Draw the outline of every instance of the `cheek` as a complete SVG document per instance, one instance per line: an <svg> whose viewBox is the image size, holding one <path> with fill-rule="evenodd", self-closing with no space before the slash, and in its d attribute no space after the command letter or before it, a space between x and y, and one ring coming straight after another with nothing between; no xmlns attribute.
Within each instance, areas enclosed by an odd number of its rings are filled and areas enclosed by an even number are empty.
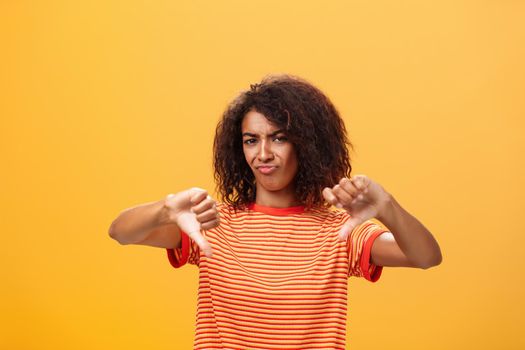
<svg viewBox="0 0 525 350"><path fill-rule="evenodd" d="M250 150L245 147L243 147L243 149L244 157L247 163L251 166L251 161L253 158L252 154L251 154Z"/></svg>
<svg viewBox="0 0 525 350"><path fill-rule="evenodd" d="M294 175L296 174L298 167L298 163L296 154L295 150L292 149L287 152L287 167L288 165L290 171L290 175L296 176Z"/></svg>
<svg viewBox="0 0 525 350"><path fill-rule="evenodd" d="M298 163L296 159L295 158L293 164L293 168L294 178L297 173L298 171Z"/></svg>

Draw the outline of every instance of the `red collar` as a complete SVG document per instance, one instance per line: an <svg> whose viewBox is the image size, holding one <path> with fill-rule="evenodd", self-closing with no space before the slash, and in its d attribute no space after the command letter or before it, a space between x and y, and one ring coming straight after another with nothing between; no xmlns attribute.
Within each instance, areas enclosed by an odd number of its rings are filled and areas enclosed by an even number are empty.
<svg viewBox="0 0 525 350"><path fill-rule="evenodd" d="M267 214L272 215L280 216L294 214L299 214L304 212L305 207L303 206L297 206L282 208L278 208L263 206L259 205L255 203L251 203L246 206L250 210Z"/></svg>

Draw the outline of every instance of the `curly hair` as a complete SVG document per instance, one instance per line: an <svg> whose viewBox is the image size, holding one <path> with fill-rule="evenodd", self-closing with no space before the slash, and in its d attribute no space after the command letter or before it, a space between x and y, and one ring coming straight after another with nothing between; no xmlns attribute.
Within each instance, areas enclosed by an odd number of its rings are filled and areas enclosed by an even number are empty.
<svg viewBox="0 0 525 350"><path fill-rule="evenodd" d="M244 156L243 149L241 124L246 113L253 110L262 114L272 123L285 130L288 138L295 148L298 161L298 170L294 180L296 198L307 208L318 206L328 206L323 199L322 190L326 187L332 187L343 177L349 177L352 170L348 148L354 148L348 139L344 123L331 101L317 88L302 78L290 75L268 75L260 83L250 85L250 89L241 92L227 107L217 127L214 142L214 176L219 194L223 202L231 205L236 209L240 209L255 201L256 192L255 177Z"/></svg>

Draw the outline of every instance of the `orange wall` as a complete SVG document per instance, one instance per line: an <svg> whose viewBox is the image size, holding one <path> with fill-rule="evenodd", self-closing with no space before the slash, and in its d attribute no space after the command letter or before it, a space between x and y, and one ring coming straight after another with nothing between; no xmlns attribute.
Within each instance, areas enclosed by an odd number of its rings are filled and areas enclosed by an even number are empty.
<svg viewBox="0 0 525 350"><path fill-rule="evenodd" d="M523 1L331 1L315 2L293 1L129 1L0 1L0 116L2 253L0 257L0 349L190 349L195 323L197 269L191 265L177 271L170 267L164 250L140 246L121 246L107 236L107 228L121 210L195 185L212 190L211 149L215 124L229 100L267 73L287 72L307 78L327 93L342 113L356 149L353 159L355 173L364 173L380 183L433 232L442 246L444 260L441 266L427 270L386 268L377 284L350 278L348 344L351 349L522 349L525 345L522 334L524 305L523 229L519 224L524 206L525 23Z"/></svg>

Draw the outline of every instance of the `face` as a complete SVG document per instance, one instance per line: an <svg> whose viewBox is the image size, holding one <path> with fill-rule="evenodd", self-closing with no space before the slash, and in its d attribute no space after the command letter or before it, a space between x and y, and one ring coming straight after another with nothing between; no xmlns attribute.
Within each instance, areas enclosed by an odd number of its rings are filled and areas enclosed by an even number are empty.
<svg viewBox="0 0 525 350"><path fill-rule="evenodd" d="M257 192L258 197L262 191L267 192L294 193L293 181L298 169L297 157L294 145L289 141L285 132L272 123L262 114L252 110L247 113L243 119L242 124L243 149L245 158L256 178Z"/></svg>

